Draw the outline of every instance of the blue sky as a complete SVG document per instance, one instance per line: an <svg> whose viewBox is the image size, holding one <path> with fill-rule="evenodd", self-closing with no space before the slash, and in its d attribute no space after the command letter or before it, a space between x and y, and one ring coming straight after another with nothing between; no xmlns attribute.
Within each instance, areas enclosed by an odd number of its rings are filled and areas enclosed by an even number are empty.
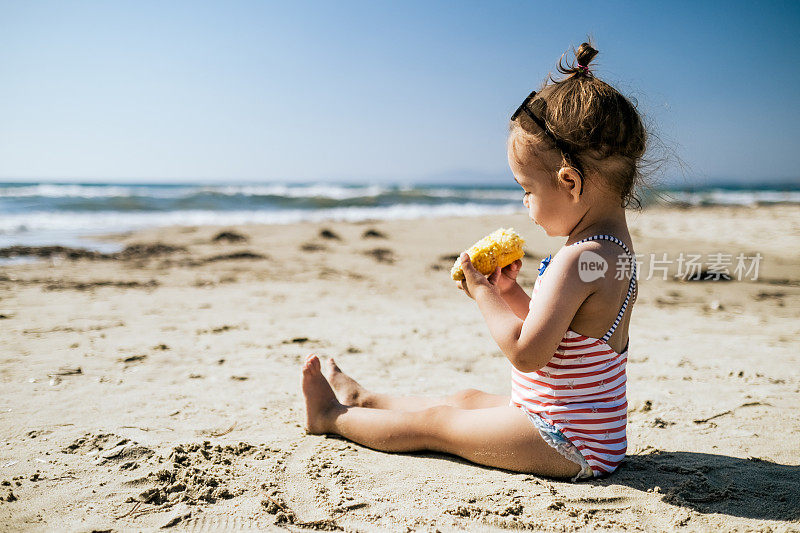
<svg viewBox="0 0 800 533"><path fill-rule="evenodd" d="M682 172L673 164L665 176L684 182L785 180L799 182L796 155L800 142L800 61L795 34L800 24L800 4L793 2L547 2L137 2L3 2L0 7L0 180L160 181L457 181L500 183L510 179L504 152L508 116L553 68L561 53L592 35L601 54L595 59L594 73L636 100L666 145L687 165Z"/></svg>

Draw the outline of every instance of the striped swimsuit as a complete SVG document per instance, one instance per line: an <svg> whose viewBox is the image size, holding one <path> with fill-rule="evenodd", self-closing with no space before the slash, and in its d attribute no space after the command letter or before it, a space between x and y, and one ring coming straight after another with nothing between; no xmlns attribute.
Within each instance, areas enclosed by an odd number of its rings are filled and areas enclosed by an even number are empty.
<svg viewBox="0 0 800 533"><path fill-rule="evenodd" d="M609 240L623 247L631 266L631 278L625 300L610 329L600 338L589 337L568 329L550 361L538 371L525 373L512 367L511 405L522 409L541 430L545 440L569 458L591 468L591 475L598 476L613 472L624 458L627 447L626 432L627 411L626 382L627 343L622 353L617 353L607 344L622 318L628 305L636 290L636 259L621 240L609 235L596 235L571 244L575 246L588 241ZM572 458L540 428L548 428L557 436L565 437L570 442L564 442L573 452L576 448L582 457ZM531 310L548 261L543 260L531 297Z"/></svg>

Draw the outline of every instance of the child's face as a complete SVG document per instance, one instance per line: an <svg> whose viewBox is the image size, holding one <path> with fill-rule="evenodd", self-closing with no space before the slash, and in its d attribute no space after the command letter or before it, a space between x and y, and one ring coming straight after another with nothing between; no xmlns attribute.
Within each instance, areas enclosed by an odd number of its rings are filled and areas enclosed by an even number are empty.
<svg viewBox="0 0 800 533"><path fill-rule="evenodd" d="M567 236L580 218L580 210L568 188L562 185L552 171L545 170L539 162L532 159L519 163L513 152L512 143L509 143L509 151L508 155L509 165L516 180L525 192L523 203L528 210L530 218L538 225L542 227L549 236Z"/></svg>

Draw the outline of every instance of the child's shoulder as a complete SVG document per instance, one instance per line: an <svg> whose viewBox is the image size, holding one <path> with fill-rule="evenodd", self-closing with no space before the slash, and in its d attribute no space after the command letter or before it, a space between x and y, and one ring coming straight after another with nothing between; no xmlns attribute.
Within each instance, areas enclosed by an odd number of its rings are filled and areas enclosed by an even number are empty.
<svg viewBox="0 0 800 533"><path fill-rule="evenodd" d="M618 269L630 264L630 257L620 245L610 240L599 239L591 241L581 242L574 245L565 245L554 254L549 268L560 273L560 276L565 276L569 279L579 280L586 283L599 284L613 280L616 276L607 274L613 273Z"/></svg>
<svg viewBox="0 0 800 533"><path fill-rule="evenodd" d="M628 258L628 251L632 252L630 245L625 245L627 250L615 241L625 244L624 241L615 238L615 240L599 239L588 241L581 241L569 245L565 245L557 252L555 256L559 257L561 261L568 261L577 263L580 259L581 255L590 256L587 252L601 256L607 261L612 261L615 263L620 258Z"/></svg>

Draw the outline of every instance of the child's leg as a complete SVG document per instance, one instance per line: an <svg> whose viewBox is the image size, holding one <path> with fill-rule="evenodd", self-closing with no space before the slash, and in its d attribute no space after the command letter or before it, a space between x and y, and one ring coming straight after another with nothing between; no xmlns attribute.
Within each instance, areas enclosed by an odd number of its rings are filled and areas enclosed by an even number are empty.
<svg viewBox="0 0 800 533"><path fill-rule="evenodd" d="M307 415L306 428L309 433L335 433L360 444L383 451L396 452L429 450L454 454L479 464L511 470L555 477L571 477L579 473L580 467L562 456L553 448L543 441L538 431L521 410L507 406L484 409L465 410L450 406L442 405L415 412L402 412L345 406L338 402L333 391L321 371L319 359L311 354L302 368L302 387L305 398Z"/></svg>
<svg viewBox="0 0 800 533"><path fill-rule="evenodd" d="M510 405L510 397L506 395L499 395L487 393L476 389L465 389L448 396L433 398L429 397L399 396L372 392L364 388L338 367L333 358L329 358L324 366L324 374L340 402L344 405L403 411L416 411L440 405L448 405L464 409L478 409Z"/></svg>

